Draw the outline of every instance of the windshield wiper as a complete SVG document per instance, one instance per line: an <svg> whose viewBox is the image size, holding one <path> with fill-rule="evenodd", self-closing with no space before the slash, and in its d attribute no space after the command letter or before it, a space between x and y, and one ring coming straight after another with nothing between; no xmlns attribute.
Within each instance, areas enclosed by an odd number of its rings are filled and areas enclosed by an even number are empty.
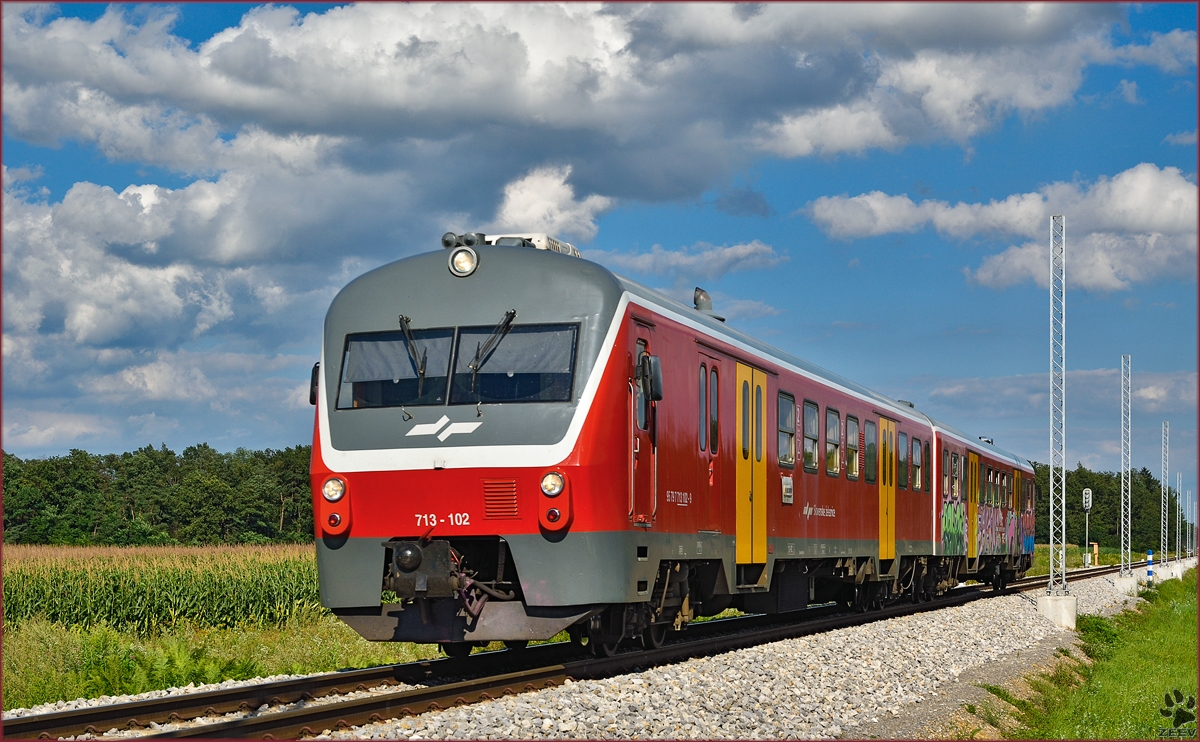
<svg viewBox="0 0 1200 742"><path fill-rule="evenodd" d="M477 349L473 359L469 366L472 371L471 393L475 393L476 380L480 369L490 358L495 349L508 330L516 315L516 309L509 309L493 330L484 344L477 343Z"/></svg>
<svg viewBox="0 0 1200 742"><path fill-rule="evenodd" d="M418 397L423 396L423 384L425 377L427 355L427 351L422 349L419 360L417 355L416 342L413 336L410 326L410 318L403 315L399 315L399 322L406 339L406 348L418 376Z"/></svg>

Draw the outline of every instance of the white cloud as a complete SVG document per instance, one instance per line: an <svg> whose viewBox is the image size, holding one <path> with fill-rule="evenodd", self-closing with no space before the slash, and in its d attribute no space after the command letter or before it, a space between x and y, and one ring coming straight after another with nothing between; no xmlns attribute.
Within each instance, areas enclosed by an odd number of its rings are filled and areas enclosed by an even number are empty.
<svg viewBox="0 0 1200 742"><path fill-rule="evenodd" d="M613 199L593 194L580 201L576 201L573 187L566 182L572 171L571 166L536 168L522 178L509 183L504 188L504 196L494 222L488 228L492 231L527 232L545 232L555 235L567 235L589 241L597 232L595 221L598 214L612 207Z"/></svg>
<svg viewBox="0 0 1200 742"><path fill-rule="evenodd" d="M863 103L852 108L842 105L809 113L785 116L777 123L763 126L758 142L762 149L787 157L807 156L816 152L831 154L842 152L861 152L869 148L895 149L904 143L904 139L893 132L884 121L881 111Z"/></svg>
<svg viewBox="0 0 1200 742"><path fill-rule="evenodd" d="M1145 104L1144 100L1139 99L1138 94L1138 86L1136 82L1122 79L1118 85L1118 91L1124 101L1130 104Z"/></svg>
<svg viewBox="0 0 1200 742"><path fill-rule="evenodd" d="M1197 130L1194 129L1189 132L1186 131L1168 135L1163 139L1164 143L1180 146L1193 145L1197 144Z"/></svg>
<svg viewBox="0 0 1200 742"><path fill-rule="evenodd" d="M115 429L108 420L98 415L44 411L28 411L6 406L6 421L3 427L3 446L6 451L24 448L41 448L49 446L64 448L77 444L81 439L85 440L116 433Z"/></svg>
<svg viewBox="0 0 1200 742"><path fill-rule="evenodd" d="M1142 163L1110 178L1104 176L1089 184L1055 182L1031 193L1017 194L985 204L926 200L916 203L906 195L889 195L879 191L853 196L820 197L806 207L813 221L830 236L846 239L916 231L930 225L943 235L963 239L979 236L1044 238L1047 234L1050 215L1066 214L1069 249L1069 273L1072 286L1101 290L1119 289L1164 275L1189 275L1196 253L1197 187L1176 168ZM1048 245L1040 238L987 257L970 278L984 285L999 288L1031 279L1048 286Z"/></svg>
<svg viewBox="0 0 1200 742"><path fill-rule="evenodd" d="M1049 409L1049 376L1045 373L998 377L985 377L933 380L927 395L931 402L953 408L963 414L996 418L1018 416ZM1167 372L1140 372L1135 370L1132 377L1133 391L1133 415L1195 410L1197 405L1197 373L1193 371ZM1068 370L1066 380L1069 413L1073 419L1090 421L1112 419L1114 410L1119 417L1120 403L1120 369Z"/></svg>
<svg viewBox="0 0 1200 742"><path fill-rule="evenodd" d="M594 250L586 251L584 257L624 270L643 275L675 275L700 279L715 280L730 272L768 268L787 260L787 256L778 254L773 247L757 240L730 246L716 246L702 242L670 251L656 244L647 253L622 253Z"/></svg>
<svg viewBox="0 0 1200 742"><path fill-rule="evenodd" d="M1132 284L1166 276L1188 279L1194 278L1197 247L1195 235L1167 236L1159 233L1126 235L1107 233L1091 233L1069 239L1067 273L1069 286L1104 291L1127 289ZM1001 253L986 257L978 269L969 275L973 280L988 287L1001 288L1031 279L1044 288L1049 286L1049 246L1040 242L1032 242L1019 246L1011 246Z"/></svg>

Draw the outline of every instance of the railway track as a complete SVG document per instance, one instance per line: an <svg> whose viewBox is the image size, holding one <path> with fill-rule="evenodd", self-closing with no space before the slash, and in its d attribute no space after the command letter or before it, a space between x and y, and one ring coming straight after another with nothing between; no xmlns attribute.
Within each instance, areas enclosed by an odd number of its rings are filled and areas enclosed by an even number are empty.
<svg viewBox="0 0 1200 742"><path fill-rule="evenodd" d="M756 615L693 624L686 633L658 649L626 652L607 658L581 658L579 647L569 644L544 645L516 652L509 650L476 654L464 660L443 659L363 669L254 685L15 718L3 723L3 736L17 738L54 738L90 734L98 736L111 729L144 729L157 725L242 712L243 716L144 735L148 737L228 737L289 738L320 734L323 730L349 727L562 684L566 680L598 678L770 642L959 605L996 594L988 585L960 586L942 599L919 604L904 603L865 613L845 613L826 606L807 610L803 621ZM308 701L400 684L418 686L308 705ZM1037 590L1046 584L1047 577L1039 576L1012 582L1002 594ZM1074 580L1119 572L1117 565L1070 572ZM299 704L296 708L259 712L255 709Z"/></svg>

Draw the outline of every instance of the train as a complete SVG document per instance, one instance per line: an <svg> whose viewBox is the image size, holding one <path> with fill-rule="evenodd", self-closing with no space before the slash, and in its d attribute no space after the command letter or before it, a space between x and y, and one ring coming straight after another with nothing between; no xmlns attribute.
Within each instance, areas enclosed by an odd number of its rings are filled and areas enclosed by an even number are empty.
<svg viewBox="0 0 1200 742"><path fill-rule="evenodd" d="M612 654L622 642L654 647L695 620L728 610L780 614L831 603L864 612L898 600L925 602L970 579L1002 588L1032 565L1036 490L1030 462L924 414L911 403L890 398L729 327L700 287L691 306L584 259L575 246L541 233L493 235L450 232L438 248L381 266L353 280L335 296L324 320L321 356L311 372L310 402L316 406L310 471L321 602L367 640L437 643L452 657L497 640L515 649L562 633L599 654Z"/></svg>

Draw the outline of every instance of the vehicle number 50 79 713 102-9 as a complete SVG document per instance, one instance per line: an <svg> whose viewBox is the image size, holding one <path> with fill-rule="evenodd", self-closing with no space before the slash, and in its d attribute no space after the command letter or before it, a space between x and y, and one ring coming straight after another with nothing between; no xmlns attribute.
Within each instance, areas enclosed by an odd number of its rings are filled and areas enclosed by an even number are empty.
<svg viewBox="0 0 1200 742"><path fill-rule="evenodd" d="M419 513L415 514L417 527L430 527L440 524L447 524L457 526L465 526L470 525L470 517L469 513L451 513L441 518L435 513Z"/></svg>

